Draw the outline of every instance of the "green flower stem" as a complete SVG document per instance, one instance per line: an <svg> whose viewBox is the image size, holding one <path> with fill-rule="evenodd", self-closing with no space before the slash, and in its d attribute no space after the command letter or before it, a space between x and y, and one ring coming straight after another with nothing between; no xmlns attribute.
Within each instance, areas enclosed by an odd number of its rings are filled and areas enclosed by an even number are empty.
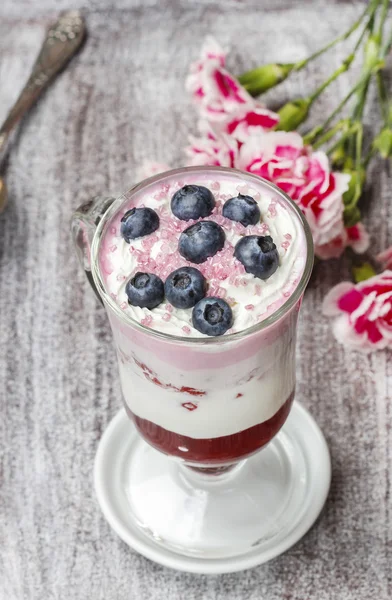
<svg viewBox="0 0 392 600"><path fill-rule="evenodd" d="M327 155L329 155L329 156L345 143L346 141L350 139L355 135L357 134L358 128L363 126L360 122L354 122L343 134L327 151Z"/></svg>
<svg viewBox="0 0 392 600"><path fill-rule="evenodd" d="M376 1L370 3L368 7L367 13L369 17L360 35L354 48L353 52L356 53L360 46L367 32L373 29L374 20L375 16L380 4L380 0ZM389 0L386 0L386 1L388 5ZM385 4L385 0L383 0L384 5Z"/></svg>
<svg viewBox="0 0 392 600"><path fill-rule="evenodd" d="M381 0L372 0L366 8L361 15L346 32L330 42L328 44L305 59L297 62L294 66L293 70L298 71L307 66L309 62L317 58L339 43L349 38L359 27L365 18L369 14L374 14L374 12L377 8Z"/></svg>
<svg viewBox="0 0 392 600"><path fill-rule="evenodd" d="M382 63L380 61L376 62L373 60L372 65L363 70L363 73L359 81L358 81L327 118L321 126L317 126L305 136L306 142L315 144L319 137L327 132L328 135L328 128L330 124L341 111L350 99L357 93L361 93L361 102L358 108L359 112L363 109L370 80L370 70L375 72L382 67ZM376 0L371 2L367 8L366 13L369 17L357 42L353 54L354 54L362 42L363 38L368 31L372 31L374 24L374 20L375 14L381 2ZM361 15L363 20L365 15Z"/></svg>
<svg viewBox="0 0 392 600"><path fill-rule="evenodd" d="M325 132L330 124L333 120L341 111L354 94L358 92L369 76L366 74L358 81L333 111L327 118L321 126L317 126L307 134L308 143L312 143L316 141L319 136Z"/></svg>
<svg viewBox="0 0 392 600"><path fill-rule="evenodd" d="M356 30L357 30L366 17L370 16L355 47L355 51L358 48L368 28L370 20L379 6L381 0L372 0L362 14L345 33L341 35L316 52L305 59L294 63L276 63L266 64L246 72L239 76L238 79L242 86L253 96L258 96L283 81L289 76L291 72L300 70L307 66L311 61L317 58L321 55L340 42L348 38Z"/></svg>
<svg viewBox="0 0 392 600"><path fill-rule="evenodd" d="M380 54L382 59L383 59L388 55L390 50L392 46L392 28L387 39L387 41Z"/></svg>
<svg viewBox="0 0 392 600"><path fill-rule="evenodd" d="M347 130L351 122L347 119L341 119L331 128L327 131L320 137L318 139L313 145L314 149L318 149L321 146L329 141L339 132L343 130ZM305 136L304 139L305 143L312 143L308 140L308 136Z"/></svg>
<svg viewBox="0 0 392 600"><path fill-rule="evenodd" d="M389 121L390 111L389 105L388 92L387 92L383 75L381 71L376 72L376 79L379 98L381 112L383 119L385 125L390 125Z"/></svg>
<svg viewBox="0 0 392 600"><path fill-rule="evenodd" d="M378 29L377 34L380 40L382 39L383 35L383 30L388 11L390 0L383 0L382 2L382 6L380 20Z"/></svg>
<svg viewBox="0 0 392 600"><path fill-rule="evenodd" d="M308 98L312 104L330 84L337 79L340 75L348 70L350 66L354 59L355 54L352 54L347 57L336 71Z"/></svg>
<svg viewBox="0 0 392 600"><path fill-rule="evenodd" d="M360 173L361 169L362 150L363 142L363 128L362 123L359 122L356 137L356 144L355 167L356 173ZM359 177L357 177L356 182L355 197L353 202L356 205L361 195L362 190L362 186Z"/></svg>
<svg viewBox="0 0 392 600"><path fill-rule="evenodd" d="M354 58L352 53L331 76L312 94L306 98L300 98L290 101L280 108L278 112L279 118L279 123L276 128L278 130L291 131L297 129L306 119L310 109L315 100L319 97L326 88L344 72L348 70Z"/></svg>
<svg viewBox="0 0 392 600"><path fill-rule="evenodd" d="M353 120L361 120L363 115L364 108L366 103L367 94L371 78L371 74L368 75L358 91L358 99L356 104L353 109L352 116Z"/></svg>
<svg viewBox="0 0 392 600"><path fill-rule="evenodd" d="M377 149L372 145L362 161L362 166L365 171L366 171L369 164L372 159L376 154L377 153Z"/></svg>

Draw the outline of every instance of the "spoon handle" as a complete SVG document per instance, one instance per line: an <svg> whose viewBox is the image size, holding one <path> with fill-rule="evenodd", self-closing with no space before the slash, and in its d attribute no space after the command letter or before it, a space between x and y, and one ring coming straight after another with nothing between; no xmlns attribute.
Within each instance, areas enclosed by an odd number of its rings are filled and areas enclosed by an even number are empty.
<svg viewBox="0 0 392 600"><path fill-rule="evenodd" d="M18 122L34 103L44 89L78 50L86 34L85 22L79 11L69 11L62 14L56 23L51 26L48 31L40 52L34 65L30 76L26 84L0 129L0 151L4 146L13 127Z"/></svg>

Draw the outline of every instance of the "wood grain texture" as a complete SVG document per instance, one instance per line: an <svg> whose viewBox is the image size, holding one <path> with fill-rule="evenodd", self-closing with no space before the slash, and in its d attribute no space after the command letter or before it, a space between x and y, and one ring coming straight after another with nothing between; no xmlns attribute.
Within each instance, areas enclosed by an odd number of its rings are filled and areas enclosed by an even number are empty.
<svg viewBox="0 0 392 600"><path fill-rule="evenodd" d="M333 458L333 482L326 508L314 528L289 552L268 564L240 574L211 577L176 573L144 559L120 541L103 519L93 493L92 474L94 455L102 432L121 405L120 389L108 321L80 272L71 244L69 226L71 212L84 200L100 192L117 194L134 183L136 168L148 157L180 166L187 134L195 128L195 114L184 91L184 79L189 63L198 53L203 37L210 32L233 49L228 65L236 73L263 61L300 59L349 26L360 10L361 3L292 2L284 0L209 2L205 0L86 2L75 0L72 5L85 8L90 37L83 51L45 95L17 132L6 167L10 198L9 208L0 218L0 388L2 415L0 422L0 599L135 600L219 599L318 600L387 600L392 597L391 446L392 353L383 352L368 356L346 350L335 342L328 322L319 313L325 291L349 274L344 259L318 265L305 297L298 343L298 398L309 407L326 434ZM2 0L0 7L0 120L18 94L37 52L45 27L56 11L68 7L70 0ZM391 182L383 163L373 165L367 199L372 203L365 216L376 252L392 243ZM312 91L345 56L348 48L343 45L268 96L278 100ZM315 123L346 93L357 71L357 67L330 88L311 117ZM373 127L378 115L374 105L366 117Z"/></svg>

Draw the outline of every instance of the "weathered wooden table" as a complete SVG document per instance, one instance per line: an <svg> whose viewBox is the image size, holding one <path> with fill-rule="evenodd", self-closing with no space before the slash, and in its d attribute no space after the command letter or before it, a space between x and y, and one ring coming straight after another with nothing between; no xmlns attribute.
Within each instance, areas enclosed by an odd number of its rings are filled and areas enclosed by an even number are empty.
<svg viewBox="0 0 392 600"><path fill-rule="evenodd" d="M344 260L318 265L306 295L299 335L298 396L318 420L330 444L333 463L332 488L325 510L312 530L290 551L268 564L243 573L216 577L181 574L156 565L132 551L112 532L99 511L93 490L92 471L94 456L101 434L122 403L109 324L78 267L70 241L69 223L72 210L90 196L102 192L116 194L134 184L136 167L150 157L179 166L187 133L195 127L195 116L183 87L188 64L197 54L205 35L210 32L232 48L229 64L235 73L265 61L288 61L304 57L350 25L361 9L361 4L280 0L172 1L101 0L86 2L74 0L73 7L86 5L89 39L82 53L53 85L15 137L6 171L11 199L8 209L0 218L0 374L1 398L0 599L5 600L40 599L168 600L177 599L360 600L392 598L391 448L392 356L384 352L368 356L348 351L334 341L328 322L320 315L320 303L328 288L349 274ZM70 0L2 0L0 7L0 119L4 115L23 84L48 23L59 10L70 7ZM391 184L383 163L373 165L365 221L373 235L372 242L377 252L392 242ZM282 101L293 94L311 92L346 56L347 46L339 47L270 95ZM329 89L312 116L315 123L342 97L357 73L355 69ZM375 104L368 113L369 124L376 120Z"/></svg>

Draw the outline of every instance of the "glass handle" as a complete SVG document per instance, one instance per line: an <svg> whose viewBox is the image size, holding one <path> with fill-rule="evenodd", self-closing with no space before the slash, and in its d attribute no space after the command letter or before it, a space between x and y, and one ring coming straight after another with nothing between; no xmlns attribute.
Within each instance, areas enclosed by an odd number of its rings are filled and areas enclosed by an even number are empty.
<svg viewBox="0 0 392 600"><path fill-rule="evenodd" d="M79 261L91 285L99 300L103 302L94 283L91 271L91 245L97 227L102 217L113 203L116 198L110 197L96 196L83 204L74 212L72 219L71 228L73 241Z"/></svg>

